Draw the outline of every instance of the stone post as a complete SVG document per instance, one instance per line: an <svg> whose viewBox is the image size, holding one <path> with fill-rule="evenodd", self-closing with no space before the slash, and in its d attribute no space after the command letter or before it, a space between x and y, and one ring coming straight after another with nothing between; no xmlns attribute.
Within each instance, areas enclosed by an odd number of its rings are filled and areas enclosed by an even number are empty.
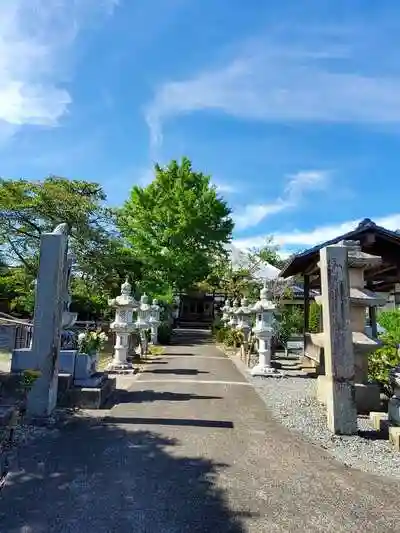
<svg viewBox="0 0 400 533"><path fill-rule="evenodd" d="M357 430L357 415L355 399L354 374L354 360L350 322L350 295L347 256L348 250L343 246L327 246L320 251L320 261L323 319L325 342L324 348L326 376L326 389L327 423L328 427L333 433L347 435L355 434Z"/></svg>
<svg viewBox="0 0 400 533"><path fill-rule="evenodd" d="M27 415L34 417L45 417L50 415L56 406L58 383L58 360L60 348L61 325L63 308L63 302L68 243L68 228L66 224L61 224L51 233L45 233L41 235L40 249L39 270L37 279L33 331L32 348L27 350L32 361L32 368L39 370L40 374L34 383L27 397Z"/></svg>

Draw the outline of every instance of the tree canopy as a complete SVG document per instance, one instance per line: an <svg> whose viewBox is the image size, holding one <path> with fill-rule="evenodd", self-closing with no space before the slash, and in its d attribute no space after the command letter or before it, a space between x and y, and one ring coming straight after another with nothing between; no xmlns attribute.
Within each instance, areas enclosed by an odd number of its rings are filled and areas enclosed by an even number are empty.
<svg viewBox="0 0 400 533"><path fill-rule="evenodd" d="M197 282L205 279L210 272L212 258L216 255L224 253L224 245L230 241L234 223L230 217L231 211L224 200L217 195L216 188L211 185L209 176L193 170L191 163L186 157L181 162L173 161L166 167L155 165L155 179L146 187L135 186L118 215L118 226L138 257L152 273L154 277L167 282L177 290L185 289Z"/></svg>

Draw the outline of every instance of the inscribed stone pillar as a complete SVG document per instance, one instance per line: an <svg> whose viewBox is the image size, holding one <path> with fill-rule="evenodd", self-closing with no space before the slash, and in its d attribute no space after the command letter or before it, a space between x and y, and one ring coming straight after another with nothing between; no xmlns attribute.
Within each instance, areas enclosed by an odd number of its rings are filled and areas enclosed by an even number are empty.
<svg viewBox="0 0 400 533"><path fill-rule="evenodd" d="M41 236L39 269L36 288L33 335L31 353L32 361L36 362L40 375L33 385L28 395L27 404L27 413L34 417L42 417L50 415L56 406L58 381L58 359L60 348L61 325L63 306L63 292L65 281L68 242L67 225L61 224L51 233L45 233Z"/></svg>
<svg viewBox="0 0 400 533"><path fill-rule="evenodd" d="M322 301L325 342L325 367L327 384L326 391L328 429L337 434L353 434L357 432L357 414L355 400L354 373L354 360L350 322L350 301L349 280L347 262L347 248L343 246L327 246L320 251L320 261Z"/></svg>

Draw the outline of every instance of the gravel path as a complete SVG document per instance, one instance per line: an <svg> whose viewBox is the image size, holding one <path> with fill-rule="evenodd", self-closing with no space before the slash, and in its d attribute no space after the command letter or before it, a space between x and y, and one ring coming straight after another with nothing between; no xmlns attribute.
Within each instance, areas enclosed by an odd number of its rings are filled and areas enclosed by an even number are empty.
<svg viewBox="0 0 400 533"><path fill-rule="evenodd" d="M326 412L323 406L317 402L316 397L317 380L312 378L300 377L268 378L252 377L247 369L236 355L231 358L239 369L254 386L274 418L288 428L298 432L307 440L325 449L339 461L347 466L359 469L374 474L394 477L400 480L400 453L395 451L388 440L380 439L378 434L371 425L368 416L358 416L359 435L349 436L333 435L326 427Z"/></svg>

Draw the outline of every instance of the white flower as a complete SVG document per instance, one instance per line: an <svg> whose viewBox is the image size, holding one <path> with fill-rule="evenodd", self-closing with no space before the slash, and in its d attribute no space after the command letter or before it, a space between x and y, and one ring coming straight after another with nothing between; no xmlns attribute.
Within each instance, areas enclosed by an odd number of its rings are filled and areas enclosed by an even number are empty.
<svg viewBox="0 0 400 533"><path fill-rule="evenodd" d="M87 335L83 332L79 333L78 337L78 341L82 342L83 341L85 340L86 336Z"/></svg>
<svg viewBox="0 0 400 533"><path fill-rule="evenodd" d="M102 341L106 341L108 338L108 337L105 332L101 332L100 334L100 338Z"/></svg>

